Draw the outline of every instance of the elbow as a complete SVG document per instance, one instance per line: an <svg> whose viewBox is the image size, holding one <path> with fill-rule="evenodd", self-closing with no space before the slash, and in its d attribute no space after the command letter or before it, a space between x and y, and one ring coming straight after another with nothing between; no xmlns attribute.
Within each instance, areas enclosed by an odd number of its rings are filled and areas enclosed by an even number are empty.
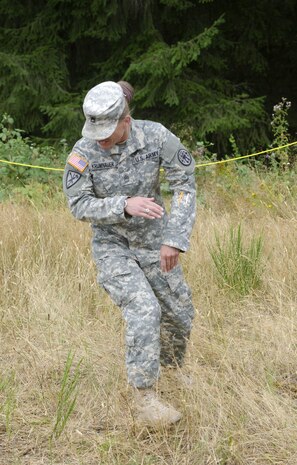
<svg viewBox="0 0 297 465"><path fill-rule="evenodd" d="M76 201L73 199L71 200L69 200L68 205L69 203L69 208L71 213L77 220L86 221L85 211L86 211L85 205L81 202Z"/></svg>
<svg viewBox="0 0 297 465"><path fill-rule="evenodd" d="M75 219L83 221L87 220L85 218L85 216L83 210L75 207L71 207L70 210Z"/></svg>

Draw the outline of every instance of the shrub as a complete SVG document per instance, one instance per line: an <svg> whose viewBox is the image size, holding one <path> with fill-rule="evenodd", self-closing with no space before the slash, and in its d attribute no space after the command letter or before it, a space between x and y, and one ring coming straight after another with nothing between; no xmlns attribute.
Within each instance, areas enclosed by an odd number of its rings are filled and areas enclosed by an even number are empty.
<svg viewBox="0 0 297 465"><path fill-rule="evenodd" d="M46 191L56 190L57 185L61 186L61 176L62 172L48 169L32 168L25 165L41 166L45 168L62 168L68 153L68 148L66 142L61 140L56 148L49 146L38 146L28 138L24 137L21 130L13 127L14 121L9 115L3 114L0 123L0 159L2 160L0 164L0 194L2 198L15 191L20 193L20 190L31 193L35 190L34 185L42 185ZM29 190L26 188L30 186Z"/></svg>
<svg viewBox="0 0 297 465"><path fill-rule="evenodd" d="M229 238L224 237L222 242L217 232L215 234L215 245L209 248L211 256L217 272L219 284L242 296L246 295L260 286L261 280L261 275L263 267L262 262L262 254L263 244L262 237L253 237L249 245L244 246L241 224L237 229L231 228Z"/></svg>

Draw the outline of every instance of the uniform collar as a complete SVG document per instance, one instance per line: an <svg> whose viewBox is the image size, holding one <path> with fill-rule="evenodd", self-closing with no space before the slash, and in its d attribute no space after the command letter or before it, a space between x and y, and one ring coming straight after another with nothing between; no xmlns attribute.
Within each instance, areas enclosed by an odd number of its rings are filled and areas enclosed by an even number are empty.
<svg viewBox="0 0 297 465"><path fill-rule="evenodd" d="M122 153L125 154L125 157L132 154L138 150L142 149L146 146L145 140L145 136L144 132L141 127L137 123L137 121L132 118L131 121L131 127L129 136L126 142L122 144L117 145L111 149L110 154L118 154Z"/></svg>
<svg viewBox="0 0 297 465"><path fill-rule="evenodd" d="M86 139L81 139L85 145L85 147L103 155L105 159L113 155L121 155L120 161L124 160L128 156L142 149L146 146L146 137L144 132L140 125L138 124L137 120L131 119L131 128L129 136L126 142L122 144L116 145L108 151L104 151L100 148L99 144L95 141Z"/></svg>

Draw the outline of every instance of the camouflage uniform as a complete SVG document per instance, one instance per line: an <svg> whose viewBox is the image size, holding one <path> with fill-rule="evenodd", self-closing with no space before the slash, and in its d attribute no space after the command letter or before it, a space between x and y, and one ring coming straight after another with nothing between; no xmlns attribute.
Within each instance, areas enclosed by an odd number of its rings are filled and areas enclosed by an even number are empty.
<svg viewBox="0 0 297 465"><path fill-rule="evenodd" d="M195 195L194 161L178 138L159 123L132 119L131 132L126 143L114 146L110 151L104 151L96 141L83 138L76 143L67 161L64 177L64 190L72 213L77 219L90 222L93 230L92 246L94 259L98 269L98 281L121 309L126 323L126 361L129 383L136 387L143 388L152 386L158 377L160 362L164 365L182 364L194 314L190 289L184 281L180 264L167 273L160 270L160 248L163 243L186 252L189 246L189 238L195 218ZM161 166L164 170L166 178L173 193L170 215L165 214L161 219L147 219L140 217L131 217L124 212L125 200L131 196L154 197L156 202L164 207L160 191L159 173Z"/></svg>

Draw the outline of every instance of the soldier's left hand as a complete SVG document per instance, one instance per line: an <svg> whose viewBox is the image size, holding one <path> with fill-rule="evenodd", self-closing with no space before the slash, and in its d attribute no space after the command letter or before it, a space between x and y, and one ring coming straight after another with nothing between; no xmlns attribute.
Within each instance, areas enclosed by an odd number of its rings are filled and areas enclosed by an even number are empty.
<svg viewBox="0 0 297 465"><path fill-rule="evenodd" d="M162 245L160 251L161 266L161 270L164 272L168 272L170 271L177 265L180 251L176 248L165 245Z"/></svg>

